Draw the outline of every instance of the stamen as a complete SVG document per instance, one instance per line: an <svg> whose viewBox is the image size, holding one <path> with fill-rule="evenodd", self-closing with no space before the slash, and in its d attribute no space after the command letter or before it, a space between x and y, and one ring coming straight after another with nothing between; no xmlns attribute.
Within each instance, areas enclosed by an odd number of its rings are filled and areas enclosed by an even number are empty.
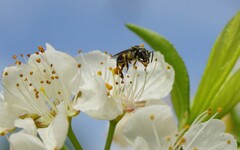
<svg viewBox="0 0 240 150"><path fill-rule="evenodd" d="M38 46L38 50L42 53L46 52L45 51L43 47L42 46Z"/></svg>
<svg viewBox="0 0 240 150"><path fill-rule="evenodd" d="M105 83L105 85L108 90L112 90L113 88L113 86L109 85L111 84Z"/></svg>

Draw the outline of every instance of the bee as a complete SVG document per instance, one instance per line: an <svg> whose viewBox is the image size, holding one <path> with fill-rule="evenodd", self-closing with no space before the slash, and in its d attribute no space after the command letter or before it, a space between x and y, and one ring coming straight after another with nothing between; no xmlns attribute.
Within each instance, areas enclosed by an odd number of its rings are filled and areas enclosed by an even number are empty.
<svg viewBox="0 0 240 150"><path fill-rule="evenodd" d="M138 61L143 64L144 68L145 66L145 72L146 70L147 65L148 67L149 62L152 62L154 53L153 51L150 51L144 48L144 47L143 43L142 45L139 46L139 45L132 46L131 48L121 51L121 52L114 55L112 57L116 59L116 64L117 68L119 68L120 77L123 78L125 78L124 77L122 72L125 66L127 70L125 71L128 71L129 67L129 63L130 65L133 60L133 66L135 66L137 62Z"/></svg>

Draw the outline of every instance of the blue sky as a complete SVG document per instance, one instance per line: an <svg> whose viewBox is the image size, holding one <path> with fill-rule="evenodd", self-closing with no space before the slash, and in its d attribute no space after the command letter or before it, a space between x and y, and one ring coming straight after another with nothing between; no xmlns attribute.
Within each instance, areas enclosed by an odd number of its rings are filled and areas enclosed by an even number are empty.
<svg viewBox="0 0 240 150"><path fill-rule="evenodd" d="M189 71L192 91L192 95L196 90L206 63L211 48L218 35L229 20L240 8L240 0L180 0L103 0L74 0L68 1L60 0L56 1L36 0L0 0L0 68L1 72L6 66L13 64L12 54L26 54L35 52L38 46L46 43L50 43L57 49L69 53L74 56L80 48L85 52L96 49L105 50L113 54L134 45L144 43L140 39L128 30L124 25L126 23L133 23L153 30L161 34L174 44L180 54L183 58ZM86 149L102 149L106 132L107 131L106 122L93 120L83 115L81 115L73 121L74 128L79 134L78 136ZM1 143L0 148L3 149L4 145ZM0 141L5 141L2 137Z"/></svg>

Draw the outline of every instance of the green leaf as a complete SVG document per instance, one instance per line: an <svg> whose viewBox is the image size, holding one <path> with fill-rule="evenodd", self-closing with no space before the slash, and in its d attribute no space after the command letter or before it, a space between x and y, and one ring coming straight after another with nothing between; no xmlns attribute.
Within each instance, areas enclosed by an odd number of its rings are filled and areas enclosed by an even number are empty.
<svg viewBox="0 0 240 150"><path fill-rule="evenodd" d="M214 45L211 52L206 68L204 73L194 100L191 109L191 116L189 122L191 122L201 113L209 108L211 103L214 99L228 77L234 65L239 57L240 53L240 12L238 12L230 21L219 36ZM225 109L225 106L223 106L223 109Z"/></svg>
<svg viewBox="0 0 240 150"><path fill-rule="evenodd" d="M156 51L160 51L164 56L166 61L167 62L172 65L175 71L175 79L173 87L171 94L172 98L172 103L173 103L176 114L179 120L179 127L183 126L189 114L189 79L187 70L185 65L183 61L172 44L162 36L150 30L131 24L126 24L127 28L129 29L140 37Z"/></svg>
<svg viewBox="0 0 240 150"><path fill-rule="evenodd" d="M223 117L226 113L230 112L234 107L234 106L240 102L240 70L237 71L237 72L230 76L224 84L222 88L220 90L216 96L212 101L210 105L213 110L217 110L218 107L220 107L224 108L222 112L218 115L219 118Z"/></svg>

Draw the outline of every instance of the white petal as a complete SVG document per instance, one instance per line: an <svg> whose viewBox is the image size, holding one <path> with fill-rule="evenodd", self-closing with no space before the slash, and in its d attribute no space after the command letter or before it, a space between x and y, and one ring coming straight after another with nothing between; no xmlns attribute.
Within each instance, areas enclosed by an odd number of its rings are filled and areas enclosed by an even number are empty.
<svg viewBox="0 0 240 150"><path fill-rule="evenodd" d="M88 115L94 118L99 119L110 120L115 119L118 115L122 114L122 105L120 100L116 100L112 98L107 96L107 92L104 81L103 81L101 77L96 75L97 76L92 77L87 83L80 88L82 95L79 99L79 103L75 105L75 109L78 109L82 111Z"/></svg>
<svg viewBox="0 0 240 150"><path fill-rule="evenodd" d="M225 126L223 122L219 120L215 119L202 123L192 127L186 132L184 136L186 140L186 141L183 145L183 149L186 150L191 150L195 148L198 150L224 150L237 150L237 146L236 141L232 135L227 133L224 133L225 129Z"/></svg>
<svg viewBox="0 0 240 150"><path fill-rule="evenodd" d="M136 111L134 115L130 118L125 127L124 134L128 142L136 147L138 147L142 145L137 145L137 143L141 144L143 142L137 142L137 138L141 138L145 140L143 143L146 148L146 144L148 144L149 149L153 150L156 149L161 149L166 143L166 137L171 135L175 133L177 129L170 107L165 105L150 105L152 106L145 107Z"/></svg>
<svg viewBox="0 0 240 150"><path fill-rule="evenodd" d="M14 128L14 122L23 112L23 111L19 109L14 107L15 106L10 106L6 103L4 103L0 102L0 111L1 109L0 114L0 135L3 135L8 132L12 129Z"/></svg>
<svg viewBox="0 0 240 150"><path fill-rule="evenodd" d="M170 93L174 81L174 77L175 73L173 67L168 64L164 61L164 59L163 55L158 52L155 52L154 55L153 62L148 64L147 69L146 67L148 73L147 77L147 81L145 86L143 94L141 96L140 100L156 99L160 99L166 96ZM144 69L145 69L143 65L137 62L138 72L140 75L137 80L138 80L138 85L139 89L137 91L141 90L143 83L144 85L145 79L145 73ZM129 73L135 69L130 69L129 72ZM154 60L157 59L157 61Z"/></svg>
<svg viewBox="0 0 240 150"><path fill-rule="evenodd" d="M25 133L30 135L37 136L37 130L36 126L34 122L31 118L28 118L24 119L17 119L14 123L15 126L19 128L20 128L24 129L20 131L23 133Z"/></svg>
<svg viewBox="0 0 240 150"><path fill-rule="evenodd" d="M68 129L69 124L67 118L67 113L65 109L65 107L63 103L62 102L59 106L58 104L58 112L57 116L56 116L51 124L46 128L42 128L38 129L38 132L40 136L43 141L44 145L48 148L46 149L58 149L62 148L63 145L65 141L67 135Z"/></svg>
<svg viewBox="0 0 240 150"><path fill-rule="evenodd" d="M53 70L56 71L56 75L59 76L59 79L62 83L63 84L59 86L64 86L65 88L65 90L76 91L76 89L71 89L73 88L72 86L77 87L74 85L79 84L80 84L79 78L75 78L78 73L80 69L79 67L78 69L78 64L76 60L74 58L67 54L66 53L55 50L51 45L47 44L46 45L47 49L46 50L44 53L39 53L38 55L34 54L30 56L28 63L32 66L39 69L38 70L39 72L45 70L51 74L52 76L52 73L51 73ZM40 58L41 59L41 63L37 63L36 60ZM52 64L52 68L51 66Z"/></svg>
<svg viewBox="0 0 240 150"><path fill-rule="evenodd" d="M39 138L35 136L20 132L17 133L13 134L12 134L9 139L10 144L11 148L11 150L32 150L30 149L39 150L45 150L45 148L43 144Z"/></svg>

